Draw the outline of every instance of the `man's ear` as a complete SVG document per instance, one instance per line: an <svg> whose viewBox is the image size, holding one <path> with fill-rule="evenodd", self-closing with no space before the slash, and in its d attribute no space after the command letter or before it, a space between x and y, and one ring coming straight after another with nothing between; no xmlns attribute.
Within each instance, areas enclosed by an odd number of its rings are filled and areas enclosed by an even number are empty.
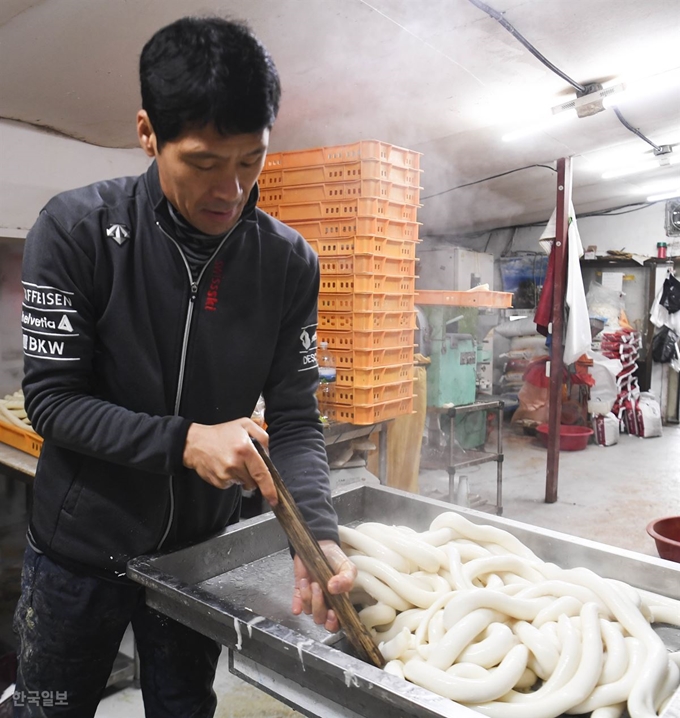
<svg viewBox="0 0 680 718"><path fill-rule="evenodd" d="M144 152L150 157L155 157L158 153L156 136L146 110L139 110L137 114L137 132L140 145Z"/></svg>

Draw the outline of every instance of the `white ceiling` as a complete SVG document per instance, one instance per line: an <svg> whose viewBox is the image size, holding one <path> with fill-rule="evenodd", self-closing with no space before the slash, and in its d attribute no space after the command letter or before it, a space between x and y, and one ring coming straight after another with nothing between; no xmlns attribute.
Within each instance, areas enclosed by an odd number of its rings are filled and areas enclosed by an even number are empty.
<svg viewBox="0 0 680 718"><path fill-rule="evenodd" d="M374 138L424 152L423 196L530 164L550 163L562 156L574 156L574 202L579 213L644 200L641 184L680 175L680 167L661 169L633 179L603 181L588 162L604 151L619 148L652 149L620 124L611 110L509 144L501 141L502 134L519 126L512 119L534 107L549 108L575 94L569 84L547 69L498 23L466 0L203 0L1 0L0 11L0 117L44 126L90 143L110 147L135 147L134 117L139 104L137 62L142 45L157 28L185 14L220 13L248 21L271 52L279 69L285 94L272 139L272 150L294 149ZM650 76L680 66L680 1L670 0L487 0L552 62L579 83ZM430 235L545 220L555 205L555 175L547 169L535 168L426 200L419 216ZM680 85L654 98L621 107L626 119L656 143L680 142Z"/></svg>

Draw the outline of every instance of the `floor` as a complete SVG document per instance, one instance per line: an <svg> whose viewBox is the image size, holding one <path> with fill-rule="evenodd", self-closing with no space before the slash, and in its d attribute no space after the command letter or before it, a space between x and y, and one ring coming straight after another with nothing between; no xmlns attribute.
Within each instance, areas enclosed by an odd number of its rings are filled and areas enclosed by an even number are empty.
<svg viewBox="0 0 680 718"><path fill-rule="evenodd" d="M533 437L513 433L509 427L505 428L503 499L505 517L583 537L650 555L656 555L655 545L644 529L651 520L663 516L680 514L680 426L666 426L663 437L646 440L622 435L618 445L611 447L590 446L584 451L561 454L557 504L544 503L546 452ZM226 649L220 660L215 687L218 698L217 718L281 718L300 714L229 674ZM20 544L11 528L17 526L23 506L23 494L19 490L0 510L0 555L3 559L2 581L16 576ZM140 692L131 686L110 691L101 702L96 718L144 718ZM467 470L470 503L492 512L495 501L495 464L486 464ZM444 470L426 470L420 476L421 494L444 500L448 495L448 476ZM123 645L123 651L131 652L131 639L129 635Z"/></svg>
<svg viewBox="0 0 680 718"><path fill-rule="evenodd" d="M680 514L680 426L666 426L662 437L646 439L621 434L618 444L610 447L589 445L585 451L561 453L558 484L558 502L551 504L544 503L546 484L546 451L534 437L514 433L506 427L504 437L503 516L509 518L650 555L657 555L654 542L646 533L646 525L655 518ZM460 472L467 474L471 497L477 496L489 504L495 503L495 464L489 463ZM446 499L448 495L448 476L445 471L424 471L420 478L421 493L434 498Z"/></svg>

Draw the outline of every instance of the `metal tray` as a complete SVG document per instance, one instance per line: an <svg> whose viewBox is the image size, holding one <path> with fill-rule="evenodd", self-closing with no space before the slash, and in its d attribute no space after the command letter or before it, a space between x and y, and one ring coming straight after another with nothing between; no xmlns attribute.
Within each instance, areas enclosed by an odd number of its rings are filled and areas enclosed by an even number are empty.
<svg viewBox="0 0 680 718"><path fill-rule="evenodd" d="M222 643L231 650L230 666L234 672L310 717L398 715L404 718L479 718L479 713L388 674L352 656L343 637L329 634L306 616L294 617L290 612L293 585L292 564L285 535L271 512L230 527L223 533L200 544L165 554L136 558L128 564L128 576L146 587L146 601L151 607ZM511 532L544 559L566 568L585 566L606 577L624 580L635 586L680 600L680 565L593 542L388 488L360 484L335 492L333 500L341 524L375 521L406 525L422 532L440 512L455 510L474 522L497 526ZM680 689L663 715L680 718ZM677 642L677 632L669 631L663 638L669 646Z"/></svg>

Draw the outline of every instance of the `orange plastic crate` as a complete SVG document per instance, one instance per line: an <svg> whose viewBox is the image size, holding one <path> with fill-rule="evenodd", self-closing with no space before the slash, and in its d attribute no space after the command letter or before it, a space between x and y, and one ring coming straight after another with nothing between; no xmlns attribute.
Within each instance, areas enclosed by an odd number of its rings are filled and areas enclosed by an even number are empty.
<svg viewBox="0 0 680 718"><path fill-rule="evenodd" d="M419 224L415 222L409 222L371 217L349 217L349 218L299 222L289 221L288 224L306 239L333 239L343 237L368 236L372 235L391 239L417 241ZM278 206L274 209L278 212ZM265 210L269 212L269 208Z"/></svg>
<svg viewBox="0 0 680 718"><path fill-rule="evenodd" d="M333 200L351 199L360 197L371 198L378 198L410 205L419 206L420 188L412 187L379 180L370 179L328 183L291 186L282 185L271 188L261 188L259 203L265 205L295 204L300 203Z"/></svg>
<svg viewBox="0 0 680 718"><path fill-rule="evenodd" d="M366 140L344 145L321 147L268 154L265 161L265 169L304 167L341 163L369 159L378 160L406 168L419 169L421 153L416 152L375 140Z"/></svg>
<svg viewBox="0 0 680 718"><path fill-rule="evenodd" d="M371 197L359 197L359 198L340 200L310 201L293 204L261 203L261 209L284 222L295 222L326 219L332 219L342 217L371 217L392 219L401 221L412 222L417 222L417 206Z"/></svg>
<svg viewBox="0 0 680 718"><path fill-rule="evenodd" d="M318 395L319 399L323 402L342 405L357 406L377 404L404 399L410 399L413 395L413 381L405 381L374 387L351 387L335 385L329 385L326 392L320 388Z"/></svg>
<svg viewBox="0 0 680 718"><path fill-rule="evenodd" d="M395 418L401 415L411 414L413 410L413 398L365 406L346 406L323 403L323 411L330 420L336 422L351 423L357 425L369 425L382 421Z"/></svg>
<svg viewBox="0 0 680 718"><path fill-rule="evenodd" d="M353 162L283 169L275 164L278 160L270 155L272 168L265 168L257 181L261 189L284 186L293 186L340 182L351 180L381 180L419 188L422 170L406 167L402 167L378 160L364 159Z"/></svg>
<svg viewBox="0 0 680 718"><path fill-rule="evenodd" d="M403 312L361 312L333 313L319 312L318 319L318 330L345 331L357 330L356 331L408 329L416 329L415 311L405 311Z"/></svg>
<svg viewBox="0 0 680 718"><path fill-rule="evenodd" d="M415 294L415 277L394 277L374 275L322 275L320 281L320 293L373 293L396 294Z"/></svg>
<svg viewBox="0 0 680 718"><path fill-rule="evenodd" d="M323 293L318 296L318 307L319 313L334 312L349 313L377 311L399 312L415 310L415 294L402 294L390 295L379 293L348 293L343 294Z"/></svg>
<svg viewBox="0 0 680 718"><path fill-rule="evenodd" d="M11 424L0 421L0 442L4 443L36 457L40 455L43 443L43 438L28 429L24 430Z"/></svg>
<svg viewBox="0 0 680 718"><path fill-rule="evenodd" d="M337 332L324 329L318 329L318 338L320 342L327 342L329 348L333 351L343 350L391 348L413 345L414 340L413 330L397 330L341 331Z"/></svg>
<svg viewBox="0 0 680 718"><path fill-rule="evenodd" d="M334 351L334 355L337 370L352 369L371 369L396 365L413 364L414 356L414 347L411 345L392 348L343 351Z"/></svg>
<svg viewBox="0 0 680 718"><path fill-rule="evenodd" d="M280 188L260 189L258 201L258 205L266 209L269 205L277 206L280 204L283 196L283 190Z"/></svg>
<svg viewBox="0 0 680 718"><path fill-rule="evenodd" d="M417 242L406 240L395 240L384 237L374 236L357 236L348 238L326 239L306 239L320 257L328 256L339 257L351 256L359 254L371 254L377 256L405 259L415 259Z"/></svg>
<svg viewBox="0 0 680 718"><path fill-rule="evenodd" d="M413 379L413 364L402 364L400 365L377 367L370 369L337 369L336 380L336 386L368 388L399 382L409 381Z"/></svg>
<svg viewBox="0 0 680 718"><path fill-rule="evenodd" d="M322 274L378 274L386 276L415 276L415 260L407 259L399 259L388 257L382 257L374 255L355 255L347 257L321 257L319 261L320 270Z"/></svg>
<svg viewBox="0 0 680 718"><path fill-rule="evenodd" d="M265 212L272 217L276 219L280 219L279 214L279 205L258 205L261 210Z"/></svg>

